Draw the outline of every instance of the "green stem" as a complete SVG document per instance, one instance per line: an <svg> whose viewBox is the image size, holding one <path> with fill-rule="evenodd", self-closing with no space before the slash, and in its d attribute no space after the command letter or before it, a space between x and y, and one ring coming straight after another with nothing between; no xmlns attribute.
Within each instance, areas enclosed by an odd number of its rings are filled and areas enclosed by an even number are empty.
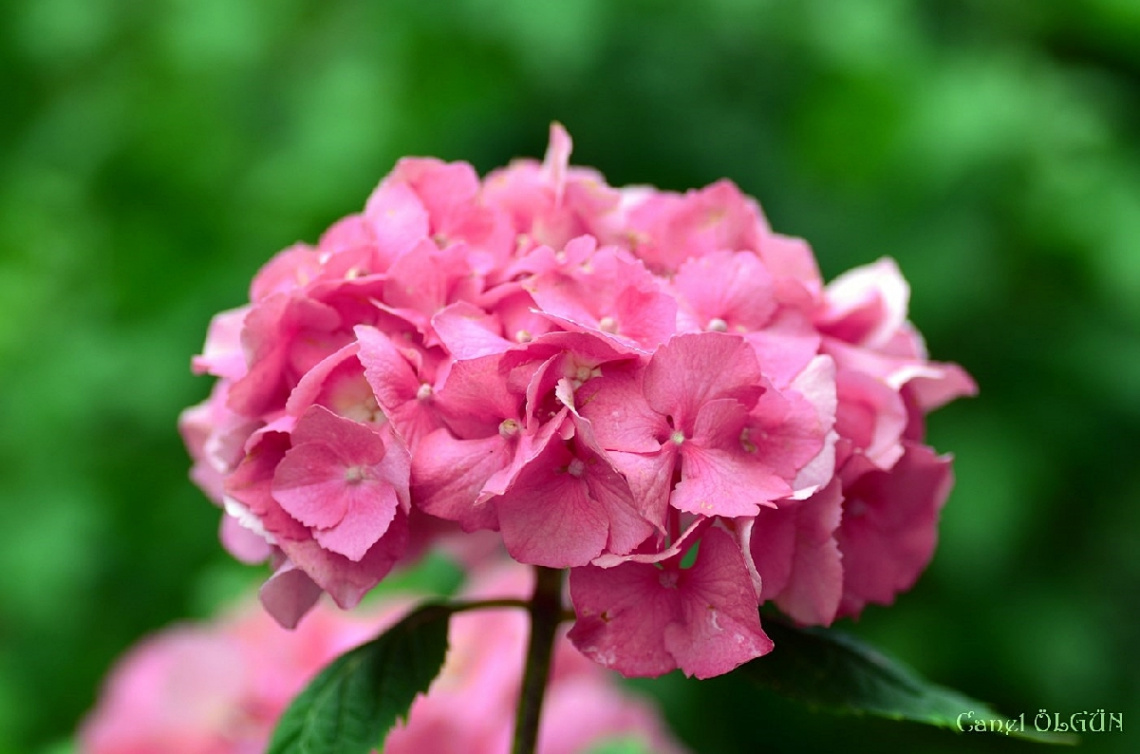
<svg viewBox="0 0 1140 754"><path fill-rule="evenodd" d="M530 634L521 691L517 709L512 754L534 754L536 746L542 706L550 672L553 649L557 628L563 617L562 604L562 574L561 570L535 566L536 579L533 596L528 607L530 619Z"/></svg>

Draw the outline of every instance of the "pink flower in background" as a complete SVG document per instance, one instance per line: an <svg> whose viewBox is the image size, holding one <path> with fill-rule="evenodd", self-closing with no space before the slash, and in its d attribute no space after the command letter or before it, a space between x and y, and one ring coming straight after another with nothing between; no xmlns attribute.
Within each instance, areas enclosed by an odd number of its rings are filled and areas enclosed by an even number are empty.
<svg viewBox="0 0 1140 754"><path fill-rule="evenodd" d="M102 696L79 730L79 751L85 754L253 754L264 753L277 720L297 692L333 657L369 638L398 619L412 601L406 598L352 615L318 605L295 631L285 631L262 611L244 606L213 623L175 625L143 640L120 660L106 681ZM447 662L427 694L415 700L405 721L393 728L384 745L385 754L499 754L509 749L527 632L525 613L516 609L465 613L452 616ZM648 702L630 695L615 684L613 677L577 653L565 639L558 641L538 749L541 754L581 754L606 738L636 738L650 751L674 754L682 751ZM523 596L527 579L525 568L497 568L485 573L467 592L472 597Z"/></svg>
<svg viewBox="0 0 1140 754"><path fill-rule="evenodd" d="M379 626L394 622L399 608L371 618L317 608L294 633L282 629L265 612L244 607L211 624L177 624L145 638L118 661L105 682L101 696L79 730L79 750L85 754L263 754L277 718L292 699L327 661L371 636Z"/></svg>
<svg viewBox="0 0 1140 754"><path fill-rule="evenodd" d="M641 187L611 188L597 171L570 166L571 138L555 124L544 161L518 160L480 180L470 165L420 158L402 160L369 197L362 212L340 220L314 245L296 244L271 259L252 281L249 304L216 316L193 368L218 378L210 398L185 412L180 425L194 463L192 477L224 511L223 544L244 561L268 559L275 568L261 599L283 625L294 626L324 591L349 609L397 566L416 557L444 532L494 533L520 563L569 569L577 646L596 661L630 675L657 675L676 668L701 676L720 674L771 649L756 616L758 604L772 602L799 623L824 624L874 603L886 604L914 583L933 553L938 513L950 486L949 461L923 445L925 413L976 388L961 367L929 361L921 336L907 320L909 289L894 261L883 259L824 284L807 243L772 232L757 203L727 180L682 194Z"/></svg>

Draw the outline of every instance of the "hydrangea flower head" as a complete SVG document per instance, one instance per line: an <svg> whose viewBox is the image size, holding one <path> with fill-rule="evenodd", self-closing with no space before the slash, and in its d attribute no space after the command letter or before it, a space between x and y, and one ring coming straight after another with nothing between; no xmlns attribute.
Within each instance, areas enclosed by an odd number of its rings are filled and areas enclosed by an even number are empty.
<svg viewBox="0 0 1140 754"><path fill-rule="evenodd" d="M274 565L261 600L282 624L295 625L323 591L348 609L398 565L447 532L496 532L510 556L522 563L568 570L576 623L569 636L592 659L629 675L657 675L676 668L701 677L725 672L770 650L756 607L770 601L799 623L824 625L873 603L886 604L913 584L933 554L938 514L951 486L950 460L923 445L925 413L976 388L962 368L929 360L922 338L906 318L909 290L895 262L882 259L825 284L807 243L773 232L756 202L727 181L685 193L609 186L597 171L570 165L571 139L556 123L544 161L519 160L481 179L468 164L403 159L368 198L361 212L338 221L315 245L296 244L271 259L253 280L249 304L216 316L193 368L217 378L211 397L182 415L181 429L194 461L193 478L224 511L223 542L238 557Z"/></svg>

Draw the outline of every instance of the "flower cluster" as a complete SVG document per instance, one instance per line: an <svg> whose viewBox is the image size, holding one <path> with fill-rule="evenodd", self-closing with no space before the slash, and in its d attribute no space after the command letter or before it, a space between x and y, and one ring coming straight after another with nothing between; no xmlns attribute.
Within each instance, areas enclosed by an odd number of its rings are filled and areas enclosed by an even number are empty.
<svg viewBox="0 0 1140 754"><path fill-rule="evenodd" d="M807 243L772 232L755 202L726 180L683 195L644 187L612 188L593 170L569 166L570 138L555 124L544 162L521 160L480 180L469 164L402 159L357 213L335 223L314 246L299 244L282 251L256 274L247 306L216 315L194 369L219 377L208 400L184 413L180 426L195 463L192 476L225 511L221 538L236 557L276 565L260 596L282 624L293 626L323 591L350 608L391 570L448 529L497 531L510 556L523 563L567 570L576 620L569 636L584 654L627 675L658 675L677 668L701 678L721 674L771 649L756 606L771 601L800 624L825 624L909 589L932 555L938 512L951 484L950 462L922 444L926 412L975 388L958 366L929 362L921 338L906 319L909 289L894 263L885 259L824 284Z"/></svg>
<svg viewBox="0 0 1140 754"><path fill-rule="evenodd" d="M127 653L109 675L102 696L80 728L78 752L89 754L259 754L266 751L274 725L296 693L330 660L396 621L408 606L406 598L357 615L318 606L295 632L282 630L264 611L243 605L214 623L176 625L150 636ZM527 628L525 615L518 611L478 611L452 616L448 660L426 695L417 697L406 718L385 737L384 754L438 753L497 754L509 749ZM676 754L682 752L648 702L625 694L606 672L582 656L563 638L558 642L537 752L544 754L580 754L608 739L637 740L649 751ZM523 595L526 571L498 568L482 574L467 594Z"/></svg>

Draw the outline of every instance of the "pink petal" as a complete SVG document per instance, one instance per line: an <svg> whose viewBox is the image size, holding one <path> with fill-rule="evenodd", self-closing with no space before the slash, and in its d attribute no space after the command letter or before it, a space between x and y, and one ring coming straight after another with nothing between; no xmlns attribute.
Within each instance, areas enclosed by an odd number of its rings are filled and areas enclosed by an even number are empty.
<svg viewBox="0 0 1140 754"><path fill-rule="evenodd" d="M222 517L219 535L220 540L228 552L241 562L251 565L261 563L268 559L271 554L271 548L265 538L243 526L232 516L227 514Z"/></svg>
<svg viewBox="0 0 1140 754"><path fill-rule="evenodd" d="M680 596L680 616L664 628L664 645L685 674L703 679L727 673L742 664L770 652L774 645L761 628L755 594L744 558L731 536L722 530L713 528L704 534L694 566L682 572L676 588Z"/></svg>
<svg viewBox="0 0 1140 754"><path fill-rule="evenodd" d="M569 591L578 617L568 636L583 654L627 676L656 676L679 667L687 674L705 678L726 673L744 662L769 652L773 645L760 627L756 597L743 555L729 533L711 528L703 536L695 564L689 570L661 569L651 564L628 562L605 570L592 565L571 570Z"/></svg>
<svg viewBox="0 0 1140 754"><path fill-rule="evenodd" d="M559 123L553 122L550 128L549 144L543 163L543 170L549 177L550 182L554 189L554 201L556 206L561 203L572 146L572 140L563 126Z"/></svg>
<svg viewBox="0 0 1140 754"><path fill-rule="evenodd" d="M274 496L285 510L304 525L312 527L330 527L340 522L348 510L349 498L345 491L346 483L345 479L346 465L334 450L325 445L317 443L310 443L291 447L275 472L273 488Z"/></svg>
<svg viewBox="0 0 1140 754"><path fill-rule="evenodd" d="M674 490L670 503L677 509L702 515L718 515L726 517L754 516L760 506L791 493L790 485L769 466L764 456L746 444L741 432L747 415L744 406L733 400L708 401L702 406L696 422L694 436L681 442L681 481Z"/></svg>
<svg viewBox="0 0 1140 754"><path fill-rule="evenodd" d="M436 406L452 430L462 437L483 437L498 433L502 421L510 419L522 425L522 396L510 390L502 370L503 354L493 354L472 359L454 362L435 398Z"/></svg>
<svg viewBox="0 0 1140 754"><path fill-rule="evenodd" d="M368 199L363 214L382 256L394 260L411 249L429 234L429 216L423 205L412 189L402 182L395 180L384 180Z"/></svg>
<svg viewBox="0 0 1140 754"><path fill-rule="evenodd" d="M609 569L587 566L571 569L569 582L570 592L577 617L568 637L585 656L628 677L655 677L677 668L676 661L666 648L663 636L665 629L676 615L676 596L674 591L661 588L661 571L650 564L626 563Z"/></svg>
<svg viewBox="0 0 1140 754"><path fill-rule="evenodd" d="M647 454L618 451L608 451L607 456L614 467L626 480L632 492L639 514L664 533L669 502L678 452L674 444L668 443L659 452Z"/></svg>
<svg viewBox="0 0 1140 754"><path fill-rule="evenodd" d="M412 482L414 497L424 511L438 517L458 522L468 531L497 527L494 507L489 505L476 505L475 502L491 475L510 464L512 453L509 442L497 434L479 440L459 440L446 429L441 429L423 437L412 460Z"/></svg>
<svg viewBox="0 0 1140 754"><path fill-rule="evenodd" d="M513 557L523 562L559 568L584 565L598 556L608 543L624 555L648 537L654 530L636 513L630 488L604 458L579 443L576 454L571 453L565 442L556 441L548 444L541 454L523 468L506 492L494 500L505 544Z"/></svg>
<svg viewBox="0 0 1140 754"><path fill-rule="evenodd" d="M432 326L450 355L457 360L467 360L489 355L501 354L516 344L502 336L502 325L497 317L468 302L456 302L442 309L431 318Z"/></svg>
<svg viewBox="0 0 1140 754"><path fill-rule="evenodd" d="M953 482L949 456L938 457L928 447L908 443L904 454L890 471L881 470L856 457L843 472L844 488L843 518L836 535L843 556L844 591L841 614L857 614L867 602L890 604L897 593L911 587L930 560L936 543L939 512L947 497Z"/></svg>
<svg viewBox="0 0 1140 754"><path fill-rule="evenodd" d="M820 415L827 407L817 407L794 389L779 391L773 388L766 391L747 418L747 444L755 449L755 456L776 475L789 482L793 481L801 470L824 449L827 433L830 429L830 416L825 426Z"/></svg>
<svg viewBox="0 0 1140 754"><path fill-rule="evenodd" d="M820 295L822 288L822 281L814 255L809 245L802 239L771 233L764 233L757 250L766 267L780 281L795 281L803 290L806 298L814 301Z"/></svg>
<svg viewBox="0 0 1140 754"><path fill-rule="evenodd" d="M366 593L378 584L404 554L408 543L408 531L407 516L399 510L396 517L389 526L384 536L357 562L324 548L313 538L296 541L281 541L280 546L290 560L333 598L340 608L349 609L356 606Z"/></svg>
<svg viewBox="0 0 1140 754"><path fill-rule="evenodd" d="M819 321L820 329L827 334L846 342L873 348L884 344L905 324L910 292L909 287L894 261L883 257L875 263L851 270L838 277L828 285L826 293L827 307Z"/></svg>
<svg viewBox="0 0 1140 754"><path fill-rule="evenodd" d="M350 500L344 517L332 527L314 529L313 537L324 548L342 555L353 561L359 561L365 554L387 531L396 514L399 502L394 487L384 482L357 485L350 493Z"/></svg>
<svg viewBox="0 0 1140 754"><path fill-rule="evenodd" d="M834 534L840 520L842 493L837 479L808 500L791 503L776 509L762 509L758 515L752 531L751 553L762 580L762 601L776 601L785 613L801 624L828 625L834 620L842 593L843 571L839 549Z"/></svg>
<svg viewBox="0 0 1140 754"><path fill-rule="evenodd" d="M266 611L284 628L294 629L306 613L315 606L322 592L321 588L310 579L308 575L287 560L262 585L259 590L259 598Z"/></svg>
<svg viewBox="0 0 1140 754"><path fill-rule="evenodd" d="M840 435L880 468L891 468L902 454L901 439L909 418L905 405L899 393L881 382L862 373L844 369L836 375L837 396L836 429Z"/></svg>
<svg viewBox="0 0 1140 754"><path fill-rule="evenodd" d="M286 294L275 294L258 302L249 312L244 320L241 340L249 365L248 373L232 385L229 395L229 405L235 412L251 417L257 417L283 406L292 385L287 370L295 356L294 345L300 332L326 334L340 324L340 318L335 310L319 302Z"/></svg>
<svg viewBox="0 0 1140 754"><path fill-rule="evenodd" d="M208 374L233 380L239 380L247 371L246 359L241 346L241 333L251 305L246 306L222 312L214 316L211 320L202 354L192 359L192 368L195 374Z"/></svg>
<svg viewBox="0 0 1140 754"><path fill-rule="evenodd" d="M714 448L710 449L694 444L687 444L681 449L682 465L682 481L675 486L670 502L674 508L699 515L731 517L755 516L761 505L770 504L771 500L787 495L791 490L787 484L747 455Z"/></svg>
<svg viewBox="0 0 1140 754"><path fill-rule="evenodd" d="M648 405L642 386L640 369L619 368L605 370L602 376L588 381L576 393L576 403L582 416L590 421L598 443L603 449L647 453L661 449L661 441L669 437L670 428L661 414Z"/></svg>
<svg viewBox="0 0 1140 754"><path fill-rule="evenodd" d="M751 252L717 251L704 256L690 259L684 263L673 280L674 287L682 300L692 328L698 331L706 330L713 319L721 319L732 333L759 329L769 322L778 306L774 294L775 285L771 275L757 256Z"/></svg>
<svg viewBox="0 0 1140 754"><path fill-rule="evenodd" d="M404 158L399 161L392 173L392 177L406 183L413 189L430 216L432 233L448 234L461 225L477 199L480 188L479 178L472 166L461 162L448 163L432 158Z"/></svg>
<svg viewBox="0 0 1140 754"><path fill-rule="evenodd" d="M279 541L283 539L308 539L309 530L286 512L272 495L272 483L275 470L289 448L289 435L283 432L271 431L262 431L251 437L249 453L225 481L225 495L237 502L265 532Z"/></svg>
<svg viewBox="0 0 1140 754"><path fill-rule="evenodd" d="M804 370L819 352L822 337L805 314L791 310L785 310L777 313L771 322L762 329L744 333L745 338L753 348L765 377L778 387L785 386Z"/></svg>
<svg viewBox="0 0 1140 754"><path fill-rule="evenodd" d="M502 496L494 499L504 543L512 556L521 562L555 568L585 565L600 553L607 542L609 523L602 505L590 498L585 484L565 471L552 468L535 468L550 462L551 457L557 455L557 444L551 444L552 451L522 472L512 487Z"/></svg>
<svg viewBox="0 0 1140 754"><path fill-rule="evenodd" d="M701 405L710 400L729 398L737 400L750 409L762 392L760 368L753 351L742 338L718 333L678 334L657 350L645 371L644 380L645 401L658 413L672 416L676 427L686 431L690 430Z"/></svg>

